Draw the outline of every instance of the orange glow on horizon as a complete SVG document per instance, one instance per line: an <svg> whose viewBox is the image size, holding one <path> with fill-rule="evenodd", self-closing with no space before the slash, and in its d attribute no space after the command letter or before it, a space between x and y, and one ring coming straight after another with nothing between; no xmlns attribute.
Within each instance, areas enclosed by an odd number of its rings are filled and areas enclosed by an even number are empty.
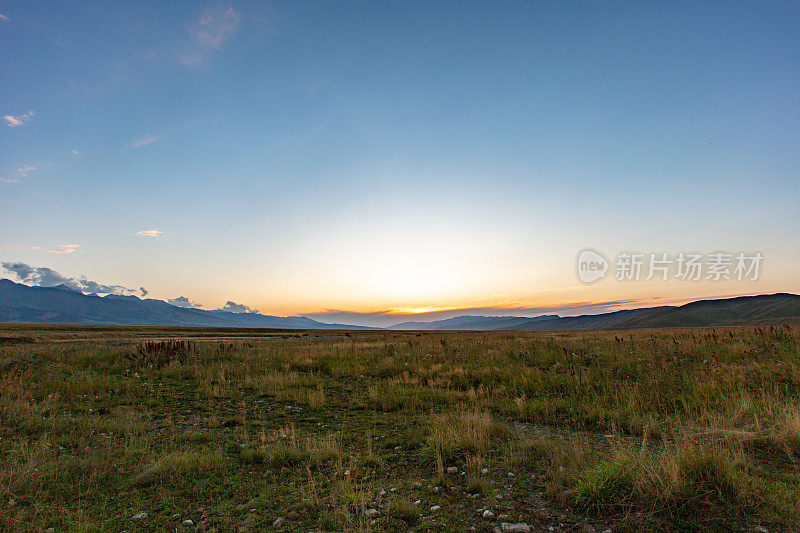
<svg viewBox="0 0 800 533"><path fill-rule="evenodd" d="M399 315L406 314L421 314L434 312L441 311L447 311L461 309L458 307L438 307L426 306L424 307L417 307L399 308L391 309L387 314L395 314Z"/></svg>

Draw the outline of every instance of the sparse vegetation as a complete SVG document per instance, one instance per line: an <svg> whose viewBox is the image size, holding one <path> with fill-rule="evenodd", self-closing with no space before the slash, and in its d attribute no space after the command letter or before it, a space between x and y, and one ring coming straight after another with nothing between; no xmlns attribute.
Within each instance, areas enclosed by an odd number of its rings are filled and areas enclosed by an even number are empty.
<svg viewBox="0 0 800 533"><path fill-rule="evenodd" d="M536 529L593 527L599 530L751 529L792 530L800 520L800 331L795 327L541 333L311 332L305 335L179 330L3 326L3 341L0 353L0 530L176 530L186 520L206 530L270 530L279 516L284 530L393 531L490 530L501 521L526 522ZM144 511L147 519L131 518Z"/></svg>

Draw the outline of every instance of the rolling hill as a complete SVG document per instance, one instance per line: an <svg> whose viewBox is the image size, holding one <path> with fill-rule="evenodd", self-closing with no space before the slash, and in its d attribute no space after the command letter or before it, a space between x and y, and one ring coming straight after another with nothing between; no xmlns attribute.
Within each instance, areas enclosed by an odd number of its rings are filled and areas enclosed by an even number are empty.
<svg viewBox="0 0 800 533"><path fill-rule="evenodd" d="M800 296L786 293L696 301L679 307L668 306L620 311L595 315L584 315L573 317L560 317L547 320L533 320L510 327L502 328L507 330L540 331L654 328L753 325L765 325L783 323L800 323Z"/></svg>

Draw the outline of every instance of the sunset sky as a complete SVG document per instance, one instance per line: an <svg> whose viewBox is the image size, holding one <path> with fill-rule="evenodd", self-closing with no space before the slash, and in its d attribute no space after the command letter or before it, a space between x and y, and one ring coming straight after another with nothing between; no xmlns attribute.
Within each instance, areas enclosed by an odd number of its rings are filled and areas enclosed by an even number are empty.
<svg viewBox="0 0 800 533"><path fill-rule="evenodd" d="M709 297L800 290L800 2L637 2L628 4L592 2L71 2L0 1L0 261L50 268L66 276L150 291L148 297L172 299L182 296L211 310L233 300L266 314L304 314L320 320L382 325L412 319L446 318L455 314L575 314ZM576 256L585 247L600 251L612 262L618 253L759 252L764 256L759 280L617 281L612 268L606 279L587 286L576 275Z"/></svg>

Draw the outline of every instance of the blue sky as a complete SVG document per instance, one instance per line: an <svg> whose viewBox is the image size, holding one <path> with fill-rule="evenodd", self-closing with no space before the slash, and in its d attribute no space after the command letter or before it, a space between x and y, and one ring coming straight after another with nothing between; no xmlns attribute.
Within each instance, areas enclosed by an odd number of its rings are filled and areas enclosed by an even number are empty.
<svg viewBox="0 0 800 533"><path fill-rule="evenodd" d="M583 2L538 3L236 2L0 2L0 259L52 268L68 276L147 289L158 298L185 296L212 309L232 300L273 314L378 313L395 310L534 309L585 303L674 299L798 289L800 138L800 3L619 3ZM586 246L606 252L761 251L765 257L764 275L755 283L579 284L574 277L575 255Z"/></svg>

